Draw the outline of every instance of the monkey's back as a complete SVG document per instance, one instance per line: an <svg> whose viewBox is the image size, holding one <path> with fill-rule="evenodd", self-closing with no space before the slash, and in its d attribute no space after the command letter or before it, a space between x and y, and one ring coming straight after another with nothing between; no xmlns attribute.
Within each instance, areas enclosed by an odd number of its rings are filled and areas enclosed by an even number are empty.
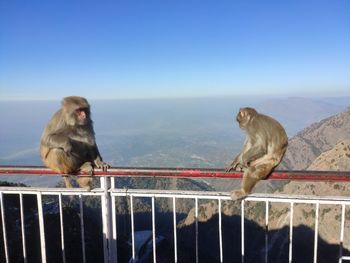
<svg viewBox="0 0 350 263"><path fill-rule="evenodd" d="M262 124L266 138L267 142L267 152L268 154L272 154L278 152L280 155L280 151L286 148L288 143L288 138L285 130L281 124L278 121L271 117L266 115L261 114L257 117L261 120L259 122Z"/></svg>

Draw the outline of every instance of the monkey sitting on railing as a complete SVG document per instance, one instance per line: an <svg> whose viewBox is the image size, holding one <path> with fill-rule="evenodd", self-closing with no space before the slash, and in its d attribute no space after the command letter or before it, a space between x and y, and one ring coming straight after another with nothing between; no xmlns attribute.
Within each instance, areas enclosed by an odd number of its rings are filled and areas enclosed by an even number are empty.
<svg viewBox="0 0 350 263"><path fill-rule="evenodd" d="M95 167L105 170L110 166L103 161L96 144L92 121L90 117L90 106L85 98L76 96L71 96L63 99L61 109L56 112L51 119L44 130L41 138L40 149L41 158L47 166L57 172L65 174L73 174L81 171L93 175ZM80 186L90 190L92 178L91 177L80 177L76 180ZM73 187L67 176L63 176L67 188Z"/></svg>
<svg viewBox="0 0 350 263"><path fill-rule="evenodd" d="M281 161L287 148L288 143L288 139L285 131L281 124L271 117L258 113L254 108L241 108L236 118L241 129L245 130L246 134L246 139L242 150L234 159L230 165L226 169L226 173L235 170L244 171L243 178L240 190L231 191L231 198L234 200L240 199L249 194L259 180L266 178Z"/></svg>

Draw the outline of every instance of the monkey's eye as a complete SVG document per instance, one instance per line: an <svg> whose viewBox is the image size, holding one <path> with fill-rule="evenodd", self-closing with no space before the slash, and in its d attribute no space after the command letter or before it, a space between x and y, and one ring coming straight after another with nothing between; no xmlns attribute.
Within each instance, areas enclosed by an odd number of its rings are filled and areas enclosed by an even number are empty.
<svg viewBox="0 0 350 263"><path fill-rule="evenodd" d="M77 113L79 113L83 111L85 112L86 109L82 108L79 108L74 111Z"/></svg>

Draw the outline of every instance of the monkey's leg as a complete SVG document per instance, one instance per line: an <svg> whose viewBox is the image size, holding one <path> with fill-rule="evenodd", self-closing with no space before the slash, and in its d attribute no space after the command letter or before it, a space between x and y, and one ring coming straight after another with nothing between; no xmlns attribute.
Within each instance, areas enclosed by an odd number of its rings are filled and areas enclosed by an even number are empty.
<svg viewBox="0 0 350 263"><path fill-rule="evenodd" d="M245 191L249 188L252 189L258 180L250 177L251 172L251 168L249 168L245 170L242 181L241 185L241 189L232 191L230 194L232 200L239 200L245 197L249 192L250 191Z"/></svg>
<svg viewBox="0 0 350 263"><path fill-rule="evenodd" d="M244 173L241 188L240 190L236 190L231 192L231 199L234 200L242 199L243 198L250 193L258 181L265 178L271 172L275 165L271 164L262 164L255 167L248 167Z"/></svg>
<svg viewBox="0 0 350 263"><path fill-rule="evenodd" d="M89 191L91 190L92 177L79 177L77 180L77 182L79 185L81 187Z"/></svg>
<svg viewBox="0 0 350 263"><path fill-rule="evenodd" d="M92 177L90 177L93 175L93 167L91 163L92 162L85 162L80 168L80 170L91 175L91 176L88 177L84 176L85 177L80 177L77 179L77 183L78 183L80 187L87 189L89 192L91 189Z"/></svg>
<svg viewBox="0 0 350 263"><path fill-rule="evenodd" d="M51 149L43 160L46 165L55 171L64 174L69 174L74 172L77 171L78 167L77 168L78 160L76 159L62 150L63 149L53 148L55 149ZM71 188L73 187L68 176L63 175L63 179L67 188Z"/></svg>
<svg viewBox="0 0 350 263"><path fill-rule="evenodd" d="M72 184L71 184L69 176L63 176L63 178L66 188L73 188Z"/></svg>

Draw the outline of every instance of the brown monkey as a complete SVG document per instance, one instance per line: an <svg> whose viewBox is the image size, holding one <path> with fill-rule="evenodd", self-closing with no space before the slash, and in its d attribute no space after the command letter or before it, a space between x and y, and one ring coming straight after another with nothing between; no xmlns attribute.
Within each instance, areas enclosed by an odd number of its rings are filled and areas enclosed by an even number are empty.
<svg viewBox="0 0 350 263"><path fill-rule="evenodd" d="M288 139L285 131L281 124L271 117L258 113L255 109L246 107L248 108L241 108L236 118L241 129L245 130L246 134L246 139L242 150L234 159L232 163L226 168L226 172L234 170L240 170L244 172L241 188L240 190L231 191L231 198L234 200L240 199L249 194L258 181L267 177L272 171L281 161L287 147Z"/></svg>
<svg viewBox="0 0 350 263"><path fill-rule="evenodd" d="M90 106L85 98L76 96L71 96L63 99L61 109L56 112L51 119L44 130L41 138L40 149L41 158L47 166L57 172L65 174L72 174L82 171L92 175L94 171L94 167L101 168L106 171L109 165L103 162L96 143L93 127L93 123L90 117ZM90 190L92 177L80 177L76 180L80 186ZM67 177L63 177L67 188L73 187Z"/></svg>

